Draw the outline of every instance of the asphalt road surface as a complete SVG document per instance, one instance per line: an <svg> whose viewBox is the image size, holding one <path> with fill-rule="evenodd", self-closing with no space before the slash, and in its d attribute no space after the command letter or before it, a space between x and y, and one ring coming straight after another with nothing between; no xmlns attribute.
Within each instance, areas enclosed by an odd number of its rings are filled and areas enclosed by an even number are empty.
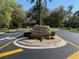
<svg viewBox="0 0 79 59"><path fill-rule="evenodd" d="M20 31L12 32L14 33L9 32L2 34L0 34L0 40L1 38L10 37L17 37L23 34L23 32L19 30Z"/></svg>
<svg viewBox="0 0 79 59"><path fill-rule="evenodd" d="M67 43L67 45L63 47L53 49L39 50L26 49L25 48L23 52L15 54L8 56L0 58L2 59L68 59L66 58L75 52L78 51L79 48L74 46L75 45L73 45L69 43ZM60 30L62 31L58 31L55 33L65 40L73 43L77 45L79 45L79 33L74 33L66 31ZM2 49L0 50L4 51L8 51L13 50L18 48L20 48L16 46L12 44L10 45L9 46ZM11 35L14 36L15 36L15 34Z"/></svg>
<svg viewBox="0 0 79 59"><path fill-rule="evenodd" d="M21 31L17 31L12 33L11 32L3 33L5 34L0 34L0 41L0 46L12 40L6 40L8 39L4 40L1 40L2 39L8 37L13 37L17 38L22 35L23 35L23 32Z"/></svg>

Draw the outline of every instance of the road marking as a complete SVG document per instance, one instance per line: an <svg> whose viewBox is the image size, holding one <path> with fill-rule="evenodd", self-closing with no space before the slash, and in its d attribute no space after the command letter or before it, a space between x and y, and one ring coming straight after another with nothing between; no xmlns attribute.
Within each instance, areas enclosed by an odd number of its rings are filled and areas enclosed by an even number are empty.
<svg viewBox="0 0 79 59"><path fill-rule="evenodd" d="M68 57L66 58L69 59L79 59L79 51L78 51L74 53ZM68 41L66 42L77 48L79 48L79 46L71 42Z"/></svg>
<svg viewBox="0 0 79 59"><path fill-rule="evenodd" d="M5 53L0 53L0 57L4 57L10 55L21 52L24 50L20 48L15 50L4 52Z"/></svg>
<svg viewBox="0 0 79 59"><path fill-rule="evenodd" d="M66 42L77 48L79 48L79 46L71 42L67 41Z"/></svg>
<svg viewBox="0 0 79 59"><path fill-rule="evenodd" d="M6 47L15 41L16 40L13 40L9 42L0 47L0 49L2 49Z"/></svg>
<svg viewBox="0 0 79 59"><path fill-rule="evenodd" d="M76 52L68 57L67 59L79 59L79 51Z"/></svg>

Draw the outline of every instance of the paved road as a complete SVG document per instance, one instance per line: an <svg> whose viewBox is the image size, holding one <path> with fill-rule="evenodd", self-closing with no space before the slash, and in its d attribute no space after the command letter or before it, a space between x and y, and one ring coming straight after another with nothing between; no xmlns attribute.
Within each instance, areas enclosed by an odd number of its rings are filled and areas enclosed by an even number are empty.
<svg viewBox="0 0 79 59"><path fill-rule="evenodd" d="M21 31L17 31L12 33L11 32L3 33L5 34L0 34L0 40L1 38L10 37L18 37L18 36L23 34L23 32Z"/></svg>
<svg viewBox="0 0 79 59"><path fill-rule="evenodd" d="M34 50L24 49L24 52L19 53L8 56L1 58L4 59L65 59L70 55L75 52L78 51L78 48L68 43L66 46L59 48L53 49L39 50ZM73 42L73 43L78 45L79 44L78 40L79 42L79 33L74 33L66 31L61 31L63 30L59 31L58 30L57 35L58 35L63 38L67 41ZM11 45L1 50L5 51L12 50L18 48L20 48L15 46L16 45L11 44Z"/></svg>
<svg viewBox="0 0 79 59"><path fill-rule="evenodd" d="M79 45L79 33L71 32L62 30L55 33L60 36L60 37L66 39L64 40L69 41L77 45Z"/></svg>
<svg viewBox="0 0 79 59"><path fill-rule="evenodd" d="M12 40L6 40L8 39L4 40L1 39L8 37L13 37L17 38L23 34L23 32L21 31L17 31L12 33L10 32L2 34L0 34L0 46L1 46L6 43L10 41Z"/></svg>

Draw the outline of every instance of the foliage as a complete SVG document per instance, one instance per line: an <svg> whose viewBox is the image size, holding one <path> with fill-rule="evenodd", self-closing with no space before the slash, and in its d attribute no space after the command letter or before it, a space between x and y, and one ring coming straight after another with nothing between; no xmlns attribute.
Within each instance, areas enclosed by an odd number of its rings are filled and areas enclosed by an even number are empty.
<svg viewBox="0 0 79 59"><path fill-rule="evenodd" d="M79 13L78 15L79 12L77 11L76 11L70 21L71 27L76 28L78 28L79 26Z"/></svg>
<svg viewBox="0 0 79 59"><path fill-rule="evenodd" d="M46 25L48 25L52 27L56 27L63 26L63 20L65 12L64 8L62 6L58 8L57 8L51 12L49 16L47 18L46 17L44 21Z"/></svg>
<svg viewBox="0 0 79 59"><path fill-rule="evenodd" d="M0 0L0 23L1 21L0 26L5 27L9 27L10 21L12 20L11 15L12 13L11 12L13 11L13 7L11 7L15 4L15 0Z"/></svg>
<svg viewBox="0 0 79 59"><path fill-rule="evenodd" d="M23 27L21 26L26 22L25 18L26 20L26 15L24 11L22 9L21 5L16 5L15 9L12 13L12 17L11 26L13 28Z"/></svg>
<svg viewBox="0 0 79 59"><path fill-rule="evenodd" d="M43 11L46 10L46 7L47 7L47 1L46 0L27 0L27 1L30 1L31 3L34 3L35 1L36 5L34 6L32 15L36 16L34 17L37 20L37 24L43 25L43 18L42 18L42 13L44 13ZM49 1L52 1L52 0L49 0ZM37 17L36 17L37 16Z"/></svg>
<svg viewBox="0 0 79 59"><path fill-rule="evenodd" d="M48 25L52 27L68 27L72 28L70 27L74 28L78 28L79 26L79 10L74 13L72 12L73 6L73 5L68 6L67 10L65 10L63 6L61 6L55 9L50 11L47 7L47 2L49 1L53 1L51 0L46 1L48 0L26 0L32 3L35 3L33 7L31 8L30 9L30 10L26 12L27 11L23 11L22 6L18 4L17 4L15 0L0 0L0 28L18 28L23 26L23 24L27 25L26 24L34 21L34 23L36 19L37 24L46 25Z"/></svg>
<svg viewBox="0 0 79 59"><path fill-rule="evenodd" d="M38 6L34 5L36 6L34 6L28 11L27 16L29 18L33 20L36 20L38 25L40 21L39 20L39 15ZM41 8L41 15L40 16L42 21L41 24L44 24L43 21L44 18L47 17L48 13L47 7L46 9L44 5L42 5Z"/></svg>
<svg viewBox="0 0 79 59"><path fill-rule="evenodd" d="M0 0L0 27L5 28L16 27L14 26L19 27L21 27L24 22L24 20L26 16L25 12L23 11L22 6L16 3L15 0Z"/></svg>

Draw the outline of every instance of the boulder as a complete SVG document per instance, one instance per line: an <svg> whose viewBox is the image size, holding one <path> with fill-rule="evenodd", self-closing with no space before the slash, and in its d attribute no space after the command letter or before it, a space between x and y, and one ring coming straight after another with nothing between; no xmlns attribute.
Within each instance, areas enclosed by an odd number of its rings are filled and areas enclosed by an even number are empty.
<svg viewBox="0 0 79 59"><path fill-rule="evenodd" d="M35 37L39 37L50 36L51 35L51 31L49 26L47 26L35 25L33 28L31 36Z"/></svg>

